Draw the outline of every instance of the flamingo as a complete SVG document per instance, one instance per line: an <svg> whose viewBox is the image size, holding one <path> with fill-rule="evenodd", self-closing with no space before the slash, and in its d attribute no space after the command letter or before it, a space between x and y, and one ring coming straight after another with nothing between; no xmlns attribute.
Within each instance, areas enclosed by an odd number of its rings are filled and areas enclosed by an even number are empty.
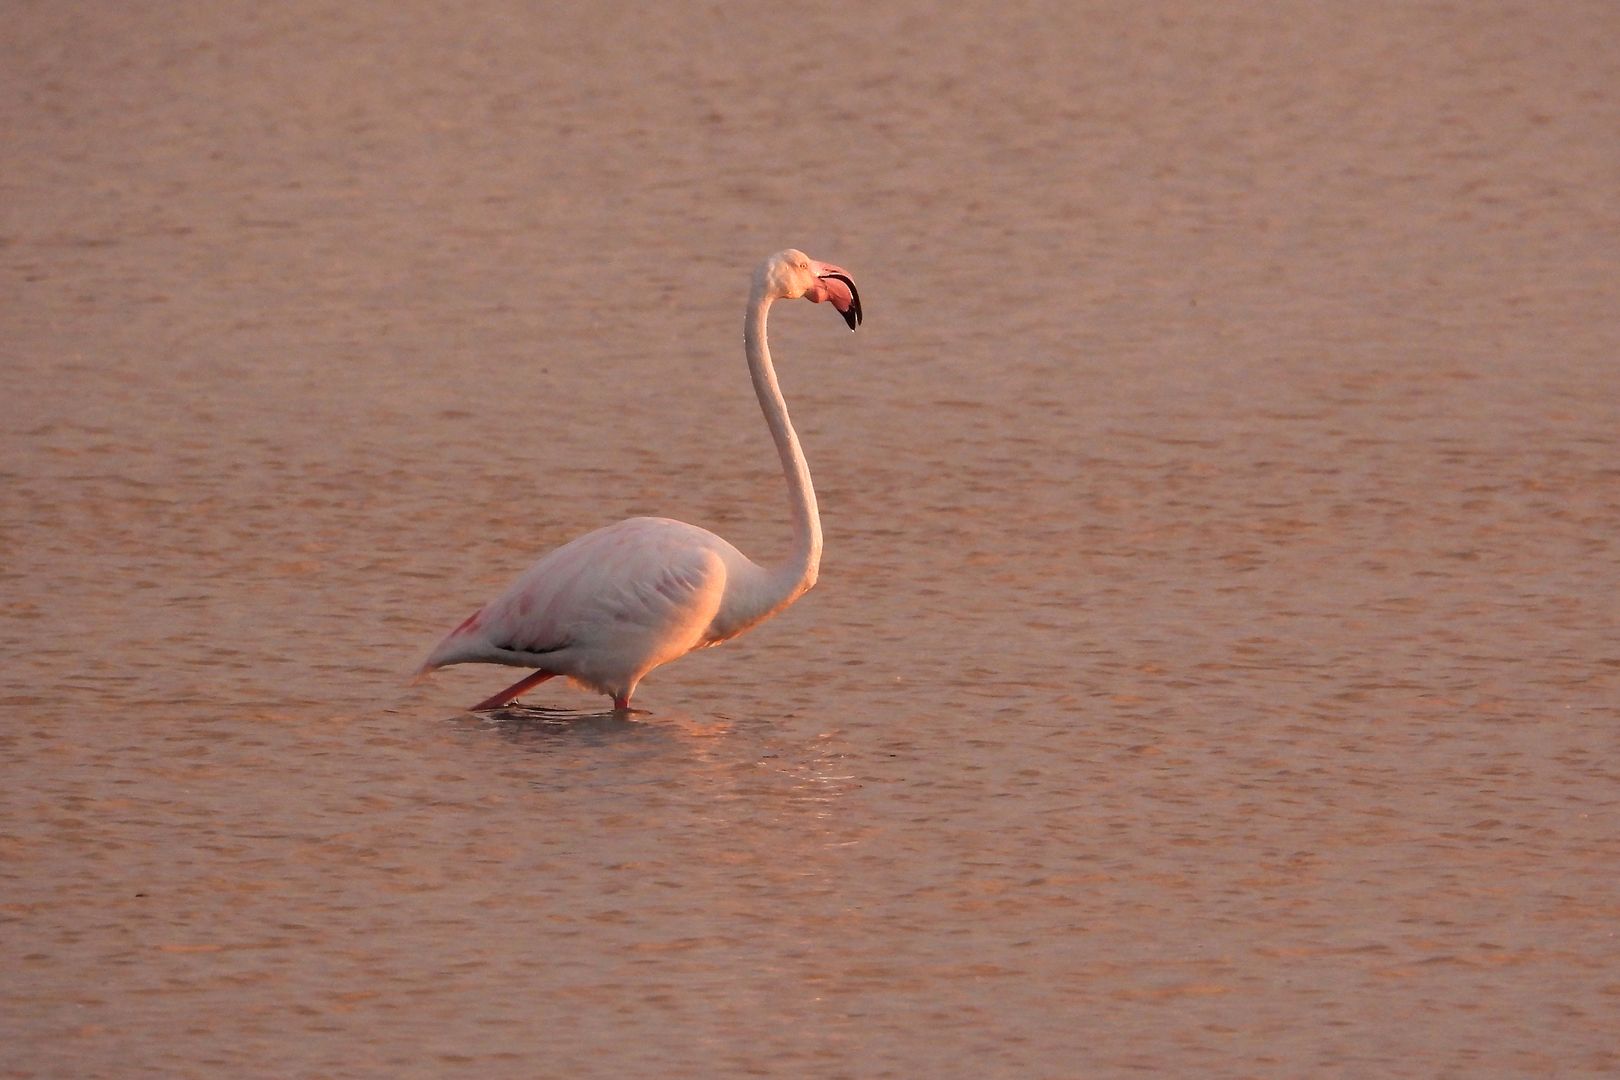
<svg viewBox="0 0 1620 1080"><path fill-rule="evenodd" d="M775 300L800 298L832 304L853 332L863 318L855 283L845 270L790 248L767 258L753 274L744 327L745 353L753 385L784 470L792 510L793 550L785 561L771 568L757 566L727 541L706 529L664 517L635 517L595 530L545 554L499 595L457 626L430 652L417 671L418 678L445 665L474 662L532 668L536 671L473 707L473 712L503 708L537 685L558 676L613 698L614 710L624 711L646 673L691 651L720 644L784 609L816 584L822 547L820 519L809 470L774 372L766 332L768 311Z"/></svg>

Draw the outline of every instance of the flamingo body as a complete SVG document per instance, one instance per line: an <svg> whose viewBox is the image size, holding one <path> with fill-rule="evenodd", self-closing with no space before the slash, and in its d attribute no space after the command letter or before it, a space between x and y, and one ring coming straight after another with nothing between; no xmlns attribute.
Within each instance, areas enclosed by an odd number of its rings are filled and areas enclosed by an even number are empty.
<svg viewBox="0 0 1620 1080"><path fill-rule="evenodd" d="M449 634L424 662L423 670L469 661L536 668L568 677L585 687L626 702L645 673L694 649L721 643L766 616L752 599L764 591L768 575L723 538L696 526L665 518L642 517L625 520L581 536L545 555L503 592Z"/></svg>
<svg viewBox="0 0 1620 1080"><path fill-rule="evenodd" d="M859 298L846 272L790 249L768 259L755 274L745 328L745 347L757 395L781 457L794 516L795 553L782 565L767 569L753 563L725 539L697 526L666 518L636 517L590 532L544 555L509 587L450 632L422 662L418 675L452 664L476 662L535 668L536 672L473 708L484 709L505 705L531 686L555 676L565 676L582 686L613 697L616 708L626 708L639 682L648 672L695 649L719 644L786 607L816 583L821 545L819 518L808 471L774 376L765 335L766 312L774 299L799 297L835 305L853 330L861 320Z"/></svg>

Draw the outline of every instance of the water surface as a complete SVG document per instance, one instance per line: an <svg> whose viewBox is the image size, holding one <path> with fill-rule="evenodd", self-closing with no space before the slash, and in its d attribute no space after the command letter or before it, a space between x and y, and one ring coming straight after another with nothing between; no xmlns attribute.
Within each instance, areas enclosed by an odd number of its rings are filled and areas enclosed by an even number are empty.
<svg viewBox="0 0 1620 1080"><path fill-rule="evenodd" d="M1616 703L1620 689L1616 116L1613 6L1565 1L1522 12L1302 5L974 6L720 11L218 5L186 16L55 5L15 12L5 48L0 542L1 910L11 963L0 981L0 1061L7 1076L1598 1076L1618 1069ZM820 490L828 544L818 589L750 636L653 673L627 718L558 683L491 717L462 712L512 673L463 667L411 688L401 680L437 637L553 544L631 513L669 514L716 529L762 560L787 550L783 483L744 374L739 329L749 268L788 243L852 268L869 316L854 336L826 308L784 305L771 320L779 370Z"/></svg>

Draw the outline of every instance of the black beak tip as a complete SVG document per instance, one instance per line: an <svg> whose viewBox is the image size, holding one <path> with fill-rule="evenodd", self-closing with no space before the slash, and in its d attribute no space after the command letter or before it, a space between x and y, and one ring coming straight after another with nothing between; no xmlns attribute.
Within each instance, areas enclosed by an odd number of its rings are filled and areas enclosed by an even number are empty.
<svg viewBox="0 0 1620 1080"><path fill-rule="evenodd" d="M849 308L841 313L852 333L859 326L863 319L861 304L858 292L854 283L850 278L842 274L832 274L827 276L833 277L842 282L850 290L851 302Z"/></svg>

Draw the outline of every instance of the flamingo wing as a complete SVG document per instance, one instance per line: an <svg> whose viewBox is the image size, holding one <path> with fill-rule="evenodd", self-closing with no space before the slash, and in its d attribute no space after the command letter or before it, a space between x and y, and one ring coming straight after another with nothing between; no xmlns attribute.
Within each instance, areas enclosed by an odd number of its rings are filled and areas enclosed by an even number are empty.
<svg viewBox="0 0 1620 1080"><path fill-rule="evenodd" d="M646 672L705 643L726 591L727 573L726 542L703 529L667 519L637 517L596 531L549 552L500 594L449 634L423 663L422 672L453 663L477 661L543 668L607 693L628 693Z"/></svg>

